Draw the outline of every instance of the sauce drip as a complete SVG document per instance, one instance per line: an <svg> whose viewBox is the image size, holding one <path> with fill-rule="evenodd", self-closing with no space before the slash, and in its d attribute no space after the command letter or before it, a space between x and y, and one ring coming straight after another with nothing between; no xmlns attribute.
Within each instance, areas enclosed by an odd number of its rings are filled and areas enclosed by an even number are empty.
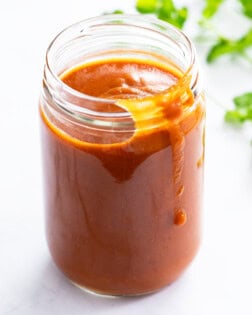
<svg viewBox="0 0 252 315"><path fill-rule="evenodd" d="M155 98L146 98L140 101L134 100L120 100L116 103L118 104L132 114L131 115L135 123L136 129L135 138L138 133L142 133L144 128L148 128L150 121L157 121L157 125L156 127L165 129L169 134L172 151L173 170L174 194L175 205L180 204L180 199L184 191L184 187L181 178L184 165L184 157L185 135L178 122L182 115L185 108L192 106L194 102L194 98L190 89L190 77L182 77L182 79L178 80L176 84L167 89ZM174 207L174 221L176 223L178 214L177 213L176 207ZM185 211L183 209L184 216L186 216Z"/></svg>
<svg viewBox="0 0 252 315"><path fill-rule="evenodd" d="M185 224L187 220L187 216L185 211L182 209L177 210L175 211L174 222L175 225L181 226Z"/></svg>

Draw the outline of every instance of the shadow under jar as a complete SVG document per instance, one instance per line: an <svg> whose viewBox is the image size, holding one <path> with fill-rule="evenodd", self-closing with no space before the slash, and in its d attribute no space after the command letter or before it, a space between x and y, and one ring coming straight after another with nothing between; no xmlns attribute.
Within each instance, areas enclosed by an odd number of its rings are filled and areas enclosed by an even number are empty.
<svg viewBox="0 0 252 315"><path fill-rule="evenodd" d="M58 267L73 283L82 288L99 294L110 295L138 295L153 292L171 283L185 270L195 256L199 246L201 234L201 210L203 183L204 139L204 124L205 112L204 99L199 83L195 52L191 42L182 32L168 24L157 20L140 16L122 15L109 15L89 19L71 26L59 34L50 45L47 52L40 106L41 119L47 241L53 259Z"/></svg>

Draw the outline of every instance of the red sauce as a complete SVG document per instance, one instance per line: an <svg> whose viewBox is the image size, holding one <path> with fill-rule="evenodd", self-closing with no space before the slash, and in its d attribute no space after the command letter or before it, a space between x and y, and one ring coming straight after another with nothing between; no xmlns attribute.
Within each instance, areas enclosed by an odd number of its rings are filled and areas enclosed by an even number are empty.
<svg viewBox="0 0 252 315"><path fill-rule="evenodd" d="M110 110L129 110L134 121L135 132L115 138L115 135L107 135L105 140L101 140L89 133L84 135L83 129L73 128L71 124L62 127L61 123L48 116L42 107L44 159L45 163L46 215L47 238L51 253L57 265L76 284L100 293L119 295L130 295L148 293L159 289L175 280L184 270L195 256L200 240L200 228L202 181L203 171L202 167L203 145L202 141L203 133L204 109L201 101L183 117L183 108L179 101L186 90L188 99L184 106L191 107L194 101L186 81L181 82L179 71L149 62L142 63L138 60L104 60L74 68L62 74L62 80L72 88L92 96L115 99L121 107L111 107ZM147 113L151 107L157 110L163 122L153 129L144 129L150 122ZM170 97L164 91L176 83L177 88L171 88ZM142 110L140 106L145 106L148 111ZM142 102L143 96L146 102Z"/></svg>

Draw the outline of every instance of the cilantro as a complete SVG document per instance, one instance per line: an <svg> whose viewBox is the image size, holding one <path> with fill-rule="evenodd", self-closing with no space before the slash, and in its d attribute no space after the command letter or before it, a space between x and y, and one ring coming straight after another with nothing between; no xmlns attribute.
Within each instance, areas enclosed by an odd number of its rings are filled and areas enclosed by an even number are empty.
<svg viewBox="0 0 252 315"><path fill-rule="evenodd" d="M207 60L209 63L212 62L221 56L225 54L238 54L245 57L246 51L248 48L252 47L252 27L245 35L240 38L236 40L226 39L228 38L219 37L218 41L217 42L210 50L207 56Z"/></svg>
<svg viewBox="0 0 252 315"><path fill-rule="evenodd" d="M163 0L162 3L162 4L158 12L158 18L168 22L180 28L183 28L184 24L186 21L188 17L188 9L185 7L178 9L174 6L174 4L172 0Z"/></svg>
<svg viewBox="0 0 252 315"><path fill-rule="evenodd" d="M245 15L250 18L252 18L252 1L250 0L239 0L242 6L243 11L244 15Z"/></svg>
<svg viewBox="0 0 252 315"><path fill-rule="evenodd" d="M179 28L183 28L184 24L186 21L188 17L188 9L185 7L180 8L176 8L175 4L174 4L173 0L137 0L136 4L136 8L139 13L143 13L144 14L148 13L152 13L158 18L174 25Z"/></svg>
<svg viewBox="0 0 252 315"><path fill-rule="evenodd" d="M248 92L234 98L234 102L236 106L236 107L243 108L241 107L245 108L249 106L252 106L252 92Z"/></svg>
<svg viewBox="0 0 252 315"><path fill-rule="evenodd" d="M224 1L225 0L208 0L204 1L206 2L205 6L202 12L202 17L206 19L209 19L213 17L217 12L220 6ZM250 1L252 0L248 0Z"/></svg>
<svg viewBox="0 0 252 315"><path fill-rule="evenodd" d="M117 10L119 9L115 10L111 13L114 14L121 14L125 13L121 10Z"/></svg>
<svg viewBox="0 0 252 315"><path fill-rule="evenodd" d="M242 123L246 121L252 121L252 92L248 92L236 97L233 99L235 107L233 110L228 110L225 115L225 121L229 123L237 124L238 123Z"/></svg>
<svg viewBox="0 0 252 315"><path fill-rule="evenodd" d="M160 1L154 0L137 0L136 4L136 8L138 12L144 14L149 13L153 13L157 10L158 2Z"/></svg>

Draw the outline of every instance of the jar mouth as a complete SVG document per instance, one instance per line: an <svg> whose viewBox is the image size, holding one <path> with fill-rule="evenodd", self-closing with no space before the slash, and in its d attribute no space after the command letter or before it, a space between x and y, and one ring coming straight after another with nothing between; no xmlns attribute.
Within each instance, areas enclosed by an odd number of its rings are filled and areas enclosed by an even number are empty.
<svg viewBox="0 0 252 315"><path fill-rule="evenodd" d="M131 113L122 108L119 101L115 99L92 96L78 91L72 88L61 80L61 76L64 72L87 60L94 60L110 56L117 54L118 49L126 54L121 56L122 60L127 60L127 54L137 54L138 59L143 57L147 60L151 55L164 56L167 60L170 59L182 71L181 81L186 76L190 76L190 88L194 95L197 96L198 80L198 74L195 57L195 48L187 35L175 27L165 22L155 18L138 15L122 14L123 15L113 14L90 18L74 24L66 28L53 39L46 52L46 61L44 73L44 94L49 95L59 109L77 119L86 121L86 117L95 117L96 122L105 119L123 119L131 117ZM123 110L119 112L108 112L94 110L93 103L108 104L112 104ZM145 97L138 97L136 101L143 101L151 96ZM68 50L72 50L71 57L66 56ZM167 92L163 91L152 96L155 97L159 94ZM138 55L141 50L142 54Z"/></svg>

